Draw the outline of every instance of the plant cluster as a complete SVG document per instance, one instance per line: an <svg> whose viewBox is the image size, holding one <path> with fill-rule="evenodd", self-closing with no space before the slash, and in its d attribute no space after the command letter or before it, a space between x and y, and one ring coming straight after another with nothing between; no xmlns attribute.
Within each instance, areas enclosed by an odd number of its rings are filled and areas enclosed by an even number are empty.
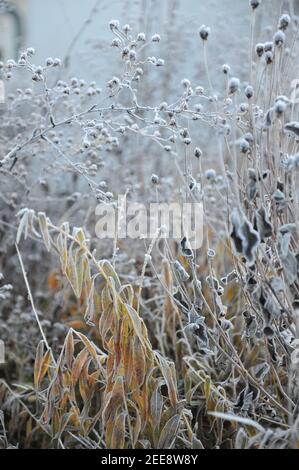
<svg viewBox="0 0 299 470"><path fill-rule="evenodd" d="M48 57L43 65L34 65L34 48L23 51L18 59L0 63L1 79L6 88L6 102L0 106L0 216L0 315L1 339L5 340L7 363L1 367L0 408L0 445L4 448L16 447L186 449L225 448L299 448L298 318L299 308L298 191L299 135L297 83L298 25L286 11L280 18L272 40L255 44L255 22L262 9L261 1L251 1L252 30L247 81L233 75L228 64L222 65L223 88L215 90L210 62L209 40L214 31L204 25L200 27L198 37L208 88L184 78L175 98L156 104L139 95L141 82L167 65L157 52L163 37L157 34L149 37L116 20L111 20L112 45L122 64L122 71L101 88L96 82L88 83L79 77L65 78L62 60ZM192 250L186 235L180 242L164 239L162 226L153 240L98 240L94 234L96 204L116 205L117 195L126 193L131 200L197 202L204 207L204 243L200 250ZM136 142L151 141L160 160L166 163L149 172L150 154L136 158ZM213 149L201 146L202 135L212 135Z"/></svg>

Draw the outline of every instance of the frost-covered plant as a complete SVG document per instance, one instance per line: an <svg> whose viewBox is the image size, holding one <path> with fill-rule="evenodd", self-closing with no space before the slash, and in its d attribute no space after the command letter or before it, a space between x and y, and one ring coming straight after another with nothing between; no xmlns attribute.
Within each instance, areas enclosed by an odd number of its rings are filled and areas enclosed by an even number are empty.
<svg viewBox="0 0 299 470"><path fill-rule="evenodd" d="M107 448L297 448L299 442L298 423L298 379L297 360L299 286L298 215L298 105L293 84L297 71L297 45L290 15L284 14L271 41L251 43L247 81L235 76L227 63L222 68L223 89L215 89L209 56L211 29L202 25L196 38L201 48L208 88L183 78L175 100L164 95L162 102L146 101L150 97L139 92L142 83L152 71L168 65L156 54L163 36L134 33L129 25L121 26L118 20L111 20L112 46L119 56L123 69L103 87L77 77L63 78L62 61L49 57L41 67L33 64L35 49L24 50L17 62L11 60L1 66L1 75L7 88L6 103L1 109L0 173L1 177L1 270L14 289L12 293L7 287L1 289L1 322L6 329L10 355L18 343L17 357L9 359L13 368L2 383L0 399L8 427L3 420L4 442L22 446ZM153 241L98 241L94 234L94 206L100 201L113 205L120 192L143 201L201 202L204 209L204 244L200 250L192 250L186 235L180 242L162 239L162 227ZM136 154L136 139L153 142L156 147L149 155ZM250 1L253 26L262 9L261 1ZM148 162L153 154L167 164L154 173ZM32 86L17 89L13 80L24 80L19 74L29 76ZM203 147L199 137L209 131L211 145ZM60 269L57 264L52 252L59 254ZM123 178L116 175L123 168Z"/></svg>

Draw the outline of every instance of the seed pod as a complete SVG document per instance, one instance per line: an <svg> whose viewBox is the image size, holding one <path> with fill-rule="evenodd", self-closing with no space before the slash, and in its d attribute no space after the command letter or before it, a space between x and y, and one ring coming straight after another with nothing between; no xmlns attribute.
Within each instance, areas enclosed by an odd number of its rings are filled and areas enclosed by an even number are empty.
<svg viewBox="0 0 299 470"><path fill-rule="evenodd" d="M274 37L274 42L277 47L281 47L285 42L286 41L286 37L283 31L281 31L281 30L277 32Z"/></svg>
<svg viewBox="0 0 299 470"><path fill-rule="evenodd" d="M282 116L285 112L287 108L287 104L283 101L282 100L278 100L275 104L274 108L275 112L278 117Z"/></svg>
<svg viewBox="0 0 299 470"><path fill-rule="evenodd" d="M156 43L159 42L160 42L161 38L159 34L156 34L152 36L151 41Z"/></svg>
<svg viewBox="0 0 299 470"><path fill-rule="evenodd" d="M272 52L271 51L267 51L265 55L266 64L269 65L271 65L273 62L274 57Z"/></svg>
<svg viewBox="0 0 299 470"><path fill-rule="evenodd" d="M264 44L260 43L256 45L256 52L258 56L258 57L262 57L265 51L265 49Z"/></svg>
<svg viewBox="0 0 299 470"><path fill-rule="evenodd" d="M250 2L249 2L251 7L252 7L253 10L256 10L259 6L261 2L261 0L250 0Z"/></svg>
<svg viewBox="0 0 299 470"><path fill-rule="evenodd" d="M229 94L232 95L239 91L240 87L240 80L238 78L234 77L230 79L228 87L229 87Z"/></svg>
<svg viewBox="0 0 299 470"><path fill-rule="evenodd" d="M246 95L247 99L251 99L252 98L254 94L254 90L252 86L247 86L245 90L245 97Z"/></svg>
<svg viewBox="0 0 299 470"><path fill-rule="evenodd" d="M159 184L159 177L157 175L153 174L151 178L152 184L157 185Z"/></svg>
<svg viewBox="0 0 299 470"><path fill-rule="evenodd" d="M200 28L199 33L200 36L203 41L207 41L210 33L210 28L204 25L203 24Z"/></svg>
<svg viewBox="0 0 299 470"><path fill-rule="evenodd" d="M215 170L214 169L210 169L206 171L205 174L206 179L210 181L215 181L217 175Z"/></svg>
<svg viewBox="0 0 299 470"><path fill-rule="evenodd" d="M225 64L222 66L222 70L225 75L228 75L231 69L229 65Z"/></svg>
<svg viewBox="0 0 299 470"><path fill-rule="evenodd" d="M174 266L175 270L178 275L178 276L182 282L185 282L189 280L190 278L189 274L186 271L179 261L175 261Z"/></svg>
<svg viewBox="0 0 299 470"><path fill-rule="evenodd" d="M272 52L273 50L273 42L269 41L264 44L264 48L265 52Z"/></svg>
<svg viewBox="0 0 299 470"><path fill-rule="evenodd" d="M188 242L186 237L184 237L181 242L181 249L182 253L185 258L194 258L193 252L189 246L188 247Z"/></svg>
<svg viewBox="0 0 299 470"><path fill-rule="evenodd" d="M278 28L283 31L286 31L289 26L291 22L291 19L289 15L287 14L285 14L281 16L278 24Z"/></svg>
<svg viewBox="0 0 299 470"><path fill-rule="evenodd" d="M198 159L202 156L202 152L200 148L197 147L194 151L194 156Z"/></svg>

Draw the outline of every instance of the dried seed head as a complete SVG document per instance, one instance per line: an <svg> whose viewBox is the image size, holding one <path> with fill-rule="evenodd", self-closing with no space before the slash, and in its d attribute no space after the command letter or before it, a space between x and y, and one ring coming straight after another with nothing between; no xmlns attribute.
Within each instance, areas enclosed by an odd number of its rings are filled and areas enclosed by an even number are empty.
<svg viewBox="0 0 299 470"><path fill-rule="evenodd" d="M121 43L122 44L120 39L118 38L114 38L111 43L111 46L114 47L121 47Z"/></svg>
<svg viewBox="0 0 299 470"><path fill-rule="evenodd" d="M274 36L274 42L277 47L281 47L285 42L286 41L286 37L284 32L280 30L281 31L276 32L276 34Z"/></svg>
<svg viewBox="0 0 299 470"><path fill-rule="evenodd" d="M273 42L269 41L270 42L267 42L264 44L264 48L265 52L272 51L273 51Z"/></svg>
<svg viewBox="0 0 299 470"><path fill-rule="evenodd" d="M27 47L26 53L28 56L32 56L35 55L35 49L31 47L29 47L28 49Z"/></svg>
<svg viewBox="0 0 299 470"><path fill-rule="evenodd" d="M252 7L253 10L256 10L259 6L261 2L261 0L250 0L249 2L251 7Z"/></svg>
<svg viewBox="0 0 299 470"><path fill-rule="evenodd" d="M258 56L258 57L262 57L264 53L265 50L264 45L265 44L260 43L256 45L256 52Z"/></svg>
<svg viewBox="0 0 299 470"><path fill-rule="evenodd" d="M202 25L199 30L199 34L201 38L203 41L207 41L210 33L210 28L205 25Z"/></svg>
<svg viewBox="0 0 299 470"><path fill-rule="evenodd" d="M137 41L144 42L146 41L146 37L145 33L139 33L137 37Z"/></svg>
<svg viewBox="0 0 299 470"><path fill-rule="evenodd" d="M205 174L206 179L210 181L215 181L217 175L215 170L214 169L210 169L206 171Z"/></svg>
<svg viewBox="0 0 299 470"><path fill-rule="evenodd" d="M122 29L123 29L124 33L127 34L131 31L132 28L131 27L129 24L125 24Z"/></svg>
<svg viewBox="0 0 299 470"><path fill-rule="evenodd" d="M199 159L200 157L201 159L202 153L201 149L197 147L196 149L195 147L194 153L195 157Z"/></svg>
<svg viewBox="0 0 299 470"><path fill-rule="evenodd" d="M187 258L193 259L194 257L194 255L192 249L191 249L187 239L188 238L184 237L181 242L181 250L184 257Z"/></svg>
<svg viewBox="0 0 299 470"><path fill-rule="evenodd" d="M229 94L232 95L239 91L240 87L240 80L238 78L232 77L229 81L228 87L229 89Z"/></svg>
<svg viewBox="0 0 299 470"><path fill-rule="evenodd" d="M184 88L189 88L191 85L191 83L189 79L186 78L182 80L181 83L182 84Z"/></svg>
<svg viewBox="0 0 299 470"><path fill-rule="evenodd" d="M53 65L54 67L58 67L62 65L62 63L60 59L59 58L55 58L54 61Z"/></svg>
<svg viewBox="0 0 299 470"><path fill-rule="evenodd" d="M287 104L286 102L282 100L278 100L275 104L274 108L277 116L281 116L286 110L287 108Z"/></svg>
<svg viewBox="0 0 299 470"><path fill-rule="evenodd" d="M250 145L253 144L254 140L254 138L252 134L253 133L247 132L249 133L246 133L243 137Z"/></svg>
<svg viewBox="0 0 299 470"><path fill-rule="evenodd" d="M161 38L159 34L156 34L152 36L151 41L157 43L161 41Z"/></svg>
<svg viewBox="0 0 299 470"><path fill-rule="evenodd" d="M48 67L53 66L54 62L53 58L49 57L48 59L47 57L46 64Z"/></svg>
<svg viewBox="0 0 299 470"><path fill-rule="evenodd" d="M241 103L239 108L241 113L245 113L248 111L248 107L249 108L247 103Z"/></svg>
<svg viewBox="0 0 299 470"><path fill-rule="evenodd" d="M240 144L240 151L245 154L249 152L250 148L250 145L248 141L244 139L241 139Z"/></svg>
<svg viewBox="0 0 299 470"><path fill-rule="evenodd" d="M159 177L155 174L154 173L151 177L151 180L152 184L157 185L159 184Z"/></svg>
<svg viewBox="0 0 299 470"><path fill-rule="evenodd" d="M287 14L285 14L281 16L278 24L278 28L281 30L286 31L289 26L291 22L291 19L289 15Z"/></svg>
<svg viewBox="0 0 299 470"><path fill-rule="evenodd" d="M113 31L115 29L119 29L120 24L118 20L111 20L109 24L111 30Z"/></svg>
<svg viewBox="0 0 299 470"><path fill-rule="evenodd" d="M231 69L229 65L225 64L222 66L222 70L225 75L228 75Z"/></svg>
<svg viewBox="0 0 299 470"><path fill-rule="evenodd" d="M266 64L269 65L273 63L273 59L274 59L273 53L271 51L267 51L265 55Z"/></svg>
<svg viewBox="0 0 299 470"><path fill-rule="evenodd" d="M157 58L156 65L157 67L161 67L165 65L165 61L163 59L159 58L158 60Z"/></svg>
<svg viewBox="0 0 299 470"><path fill-rule="evenodd" d="M134 50L130 50L129 55L130 60L132 61L136 61L136 52Z"/></svg>
<svg viewBox="0 0 299 470"><path fill-rule="evenodd" d="M248 97L246 98L250 100L253 96L254 95L254 91L253 87L249 85L249 86L246 87L245 92L245 96Z"/></svg>
<svg viewBox="0 0 299 470"><path fill-rule="evenodd" d="M204 87L200 86L198 86L197 88L196 86L195 92L197 96L201 96L204 95L205 89L204 91Z"/></svg>

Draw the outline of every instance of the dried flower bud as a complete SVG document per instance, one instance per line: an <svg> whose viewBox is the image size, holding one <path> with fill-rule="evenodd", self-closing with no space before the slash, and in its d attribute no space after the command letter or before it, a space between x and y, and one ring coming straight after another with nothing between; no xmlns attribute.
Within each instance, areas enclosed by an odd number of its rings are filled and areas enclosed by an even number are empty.
<svg viewBox="0 0 299 470"><path fill-rule="evenodd" d="M31 47L29 47L28 49L27 47L26 53L28 56L32 56L35 55L35 49Z"/></svg>
<svg viewBox="0 0 299 470"><path fill-rule="evenodd" d="M48 59L47 57L46 64L48 67L53 66L54 62L53 58L49 57Z"/></svg>
<svg viewBox="0 0 299 470"><path fill-rule="evenodd" d="M250 0L250 5L252 8L254 10L258 8L261 2L261 0Z"/></svg>
<svg viewBox="0 0 299 470"><path fill-rule="evenodd" d="M130 25L129 24L125 24L122 29L123 29L124 33L127 35L131 30L132 29Z"/></svg>
<svg viewBox="0 0 299 470"><path fill-rule="evenodd" d="M205 174L206 179L210 181L214 181L215 180L217 175L215 170L214 169L210 169L206 171Z"/></svg>
<svg viewBox="0 0 299 470"><path fill-rule="evenodd" d="M260 43L258 44L257 44L255 49L258 56L258 57L262 57L262 54L263 56L265 50L264 45L265 44Z"/></svg>
<svg viewBox="0 0 299 470"><path fill-rule="evenodd" d="M156 66L159 67L163 66L165 65L165 61L163 59L159 58L156 63Z"/></svg>
<svg viewBox="0 0 299 470"><path fill-rule="evenodd" d="M225 75L228 75L231 69L229 65L225 64L222 66L222 70Z"/></svg>
<svg viewBox="0 0 299 470"><path fill-rule="evenodd" d="M156 43L161 41L161 38L159 34L156 34L152 36L151 41Z"/></svg>
<svg viewBox="0 0 299 470"><path fill-rule="evenodd" d="M289 15L287 14L285 14L281 16L278 24L278 28L281 30L286 31L289 26L291 22L291 19Z"/></svg>
<svg viewBox="0 0 299 470"><path fill-rule="evenodd" d="M133 50L131 50L129 54L129 57L131 61L136 61L136 52Z"/></svg>
<svg viewBox="0 0 299 470"><path fill-rule="evenodd" d="M197 147L196 149L195 147L194 153L195 157L199 159L200 157L201 159L202 153L201 149Z"/></svg>
<svg viewBox="0 0 299 470"><path fill-rule="evenodd" d="M248 104L246 103L241 103L239 108L241 113L246 113L248 110Z"/></svg>
<svg viewBox="0 0 299 470"><path fill-rule="evenodd" d="M157 185L159 184L159 177L155 174L154 173L151 177L151 180L152 184Z"/></svg>
<svg viewBox="0 0 299 470"><path fill-rule="evenodd" d="M43 72L43 68L40 66L35 69L35 73L39 74L40 76Z"/></svg>
<svg viewBox="0 0 299 470"><path fill-rule="evenodd" d="M250 145L248 141L244 139L241 139L240 142L240 151L245 154L249 152L250 148Z"/></svg>
<svg viewBox="0 0 299 470"><path fill-rule="evenodd" d="M200 86L198 86L197 88L196 86L195 92L197 96L201 96L204 95L205 89L204 91L204 87Z"/></svg>
<svg viewBox="0 0 299 470"><path fill-rule="evenodd" d="M192 85L191 84L190 80L185 78L185 79L182 80L181 83L182 84L184 88L188 88Z"/></svg>
<svg viewBox="0 0 299 470"><path fill-rule="evenodd" d="M242 137L251 145L252 145L254 141L254 137L253 137L252 133L249 132L247 133Z"/></svg>
<svg viewBox="0 0 299 470"><path fill-rule="evenodd" d="M111 30L113 31L115 29L119 29L120 24L118 20L111 20L109 24Z"/></svg>
<svg viewBox="0 0 299 470"><path fill-rule="evenodd" d="M267 51L265 55L266 64L269 65L273 63L273 59L274 59L273 53L271 51Z"/></svg>
<svg viewBox="0 0 299 470"><path fill-rule="evenodd" d="M287 104L286 102L282 100L278 100L275 104L274 108L277 116L281 116L286 110L287 108Z"/></svg>
<svg viewBox="0 0 299 470"><path fill-rule="evenodd" d="M281 31L276 32L276 34L274 36L274 42L277 47L281 47L285 42L286 41L286 37L283 31L279 30Z"/></svg>
<svg viewBox="0 0 299 470"><path fill-rule="evenodd" d="M264 48L265 52L272 51L273 51L273 42L269 41L270 42L267 42L264 44Z"/></svg>
<svg viewBox="0 0 299 470"><path fill-rule="evenodd" d="M139 33L137 37L137 41L144 42L146 41L146 37L145 33Z"/></svg>
<svg viewBox="0 0 299 470"><path fill-rule="evenodd" d="M208 39L210 32L210 28L204 25L202 25L199 30L199 34L202 40L204 41L208 40Z"/></svg>
<svg viewBox="0 0 299 470"><path fill-rule="evenodd" d="M229 94L233 95L234 94L239 91L240 87L240 80L237 78L234 77L230 79L228 87L229 87Z"/></svg>
<svg viewBox="0 0 299 470"><path fill-rule="evenodd" d="M119 38L114 38L111 43L111 46L114 47L121 47L122 42L121 41Z"/></svg>
<svg viewBox="0 0 299 470"><path fill-rule="evenodd" d="M245 96L248 97L246 98L250 100L253 96L254 95L254 91L253 87L249 85L249 86L246 87L245 92Z"/></svg>

